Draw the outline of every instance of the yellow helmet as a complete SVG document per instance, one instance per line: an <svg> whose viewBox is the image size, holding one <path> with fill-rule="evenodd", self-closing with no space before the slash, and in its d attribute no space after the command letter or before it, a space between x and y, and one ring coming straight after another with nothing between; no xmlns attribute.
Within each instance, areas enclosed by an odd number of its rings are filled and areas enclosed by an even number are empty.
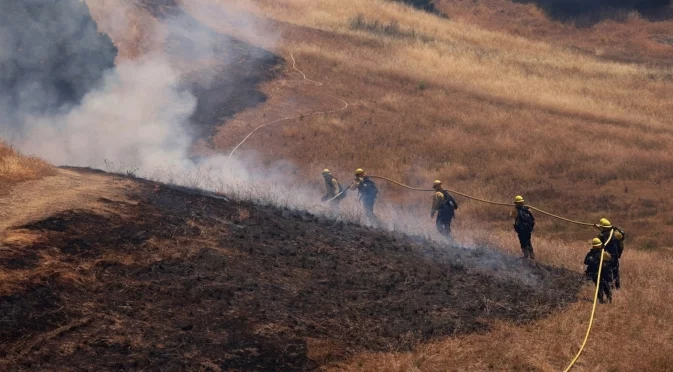
<svg viewBox="0 0 673 372"><path fill-rule="evenodd" d="M515 198L514 202L517 203L523 203L524 201L523 197L519 195L518 194Z"/></svg>
<svg viewBox="0 0 673 372"><path fill-rule="evenodd" d="M322 173L324 175L329 174L331 173L329 169L328 170L327 168L323 170Z"/></svg>
<svg viewBox="0 0 673 372"><path fill-rule="evenodd" d="M443 183L439 180L436 180L433 182L433 186L438 186L442 184Z"/></svg>
<svg viewBox="0 0 673 372"><path fill-rule="evenodd" d="M357 170L356 168L355 174L356 176L362 174L364 174L365 173L363 169L362 168L358 168Z"/></svg>
<svg viewBox="0 0 673 372"><path fill-rule="evenodd" d="M603 244L599 238L594 238L591 243L592 244L592 248L597 249L597 248L601 248L603 245Z"/></svg>
<svg viewBox="0 0 673 372"><path fill-rule="evenodd" d="M605 228L607 229L612 228L610 221L605 218L602 218L600 221L600 226L601 228Z"/></svg>

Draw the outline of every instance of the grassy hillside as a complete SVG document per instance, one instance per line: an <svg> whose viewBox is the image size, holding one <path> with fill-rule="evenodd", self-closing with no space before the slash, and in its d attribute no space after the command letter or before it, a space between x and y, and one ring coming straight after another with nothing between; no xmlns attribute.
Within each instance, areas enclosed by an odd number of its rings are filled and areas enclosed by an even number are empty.
<svg viewBox="0 0 673 372"><path fill-rule="evenodd" d="M288 176L321 189L320 169L328 167L344 180L358 167L425 188L437 177L451 188L505 202L522 193L530 203L581 220L596 221L605 215L630 233L622 263L623 287L612 305L599 307L589 343L577 370L666 371L673 364L672 293L666 279L673 275L673 163L670 112L673 102L673 69L665 64L673 52L665 43L649 43L655 31L666 35L666 23L652 23L635 16L623 24L602 23L587 31L549 23L530 4L522 22L514 11L507 22L481 27L498 15L463 4L464 21L447 11L449 2L437 2L449 15L449 20L394 2L379 0L283 0L227 1L256 18L259 34L247 35L212 11L222 0L196 0L184 5L198 21L288 58L292 53L303 73L324 85L299 84L302 77L288 62L282 76L262 86L268 100L225 121L211 141L216 151L227 152L259 124L290 115L305 115L261 130L241 148L241 156L253 154L266 166L282 158L295 164ZM355 249L352 245L323 247L328 228L311 217L244 205L219 204L198 197L186 205L187 196L142 184L141 191L123 202L99 198L104 218L78 213L43 220L43 225L27 225L22 233L53 241L60 250L35 249L36 262L58 262L44 272L38 264L35 279L51 278L54 269L64 276L53 283L114 293L122 305L110 308L109 324L93 320L97 328L78 331L90 336L93 343L81 345L75 336L55 359L40 359L43 366L66 361L62 355L76 355L84 361L103 354L111 365L118 362L115 350L137 349L166 365L206 361L205 369L222 354L207 347L190 349L184 346L216 341L239 352L231 354L245 363L248 345L291 329L290 336L303 338L287 355L271 344L267 349L292 358L289 367L313 366L319 360L325 369L356 371L534 370L559 371L573 357L584 335L590 308L592 286L584 286L578 302L541 319L523 324L514 318L488 319L489 332L480 334L443 333L433 338L416 338L411 351L391 348L356 348L337 356L329 353L357 343L350 334L338 330L370 326L415 317L383 316L357 310L395 307L380 297L327 297L339 306L340 315L354 310L358 323L347 317L334 323L297 317L251 328L222 323L227 309L215 289L190 285L201 280L227 283L234 277L244 283L223 295L241 292L240 315L277 316L275 293L297 294L287 283L303 283L314 293L291 306L294 310L326 298L316 294L305 267L294 267L292 246L309 262L325 262L333 250ZM508 211L460 199L456 236L459 243L491 246L507 253L519 254ZM581 261L596 230L568 225L540 216L534 240L540 263L582 272ZM180 313L174 324L162 320L152 335L168 338L169 343L148 343L136 330L154 326L150 319L152 306L134 298L118 281L131 276L125 288L137 288L167 307L177 302L159 288L174 285L181 297L203 300L219 327L244 334L244 344L233 344L222 335L199 338L210 330L197 311ZM408 192L382 183L381 199L431 226L428 194ZM113 36L124 59L157 47L142 30L153 15L130 10L139 20L130 23L128 35ZM338 278L353 281L361 267L389 269L400 261L377 261L382 256L366 254L353 266L346 265ZM379 243L368 229L354 228L329 237L346 241L361 239L366 247L399 247L399 243ZM260 271L228 273L212 266L211 255L247 264L260 263ZM35 262L31 257L27 268L6 268L2 277L16 288ZM87 228L111 222L123 230L116 235L92 234ZM322 334L337 338L337 345L317 341L307 329L320 330L328 323L332 328ZM517 307L504 301L483 300L478 311ZM434 278L436 259L428 262L416 260L406 269L429 268L428 277ZM287 231L307 225L315 237L300 231L287 243L279 244ZM37 341L49 346L35 355L51 357L59 344L49 338ZM349 108L336 114L308 116L312 113L342 107L336 96L349 102ZM77 307L87 296L65 298L82 314L97 307ZM93 15L101 16L112 2L101 1ZM47 293L52 308L59 309L61 299ZM57 318L44 329L49 330L68 323ZM115 334L113 338L98 337L100 328ZM25 306L12 293L5 302ZM271 256L247 260L259 253L272 252ZM646 39L636 59L630 54ZM146 228L123 218L149 222ZM425 272L419 269L413 278L421 282ZM364 288L385 289L385 281ZM148 251L139 251L123 251L137 245ZM69 234L81 236L83 241L66 239ZM30 295L41 288L33 287L23 291ZM163 271L175 277L164 282ZM359 320L379 319L365 326ZM437 304L426 301L424 311ZM82 267L69 261L75 255ZM414 323L403 331L417 331Z"/></svg>
<svg viewBox="0 0 673 372"><path fill-rule="evenodd" d="M581 275L566 269L530 265L491 249L447 250L445 246L399 234L392 234L287 208L277 208L210 196L205 193L79 169L69 169L70 188L66 190L49 179L41 182L41 188L19 190L32 199L48 191L56 200L72 189L70 208L0 230L0 309L3 315L0 324L0 369L30 371L86 369L237 371L258 370L309 370L368 351L408 350L425 341L488 331L494 320L506 320L522 325L574 304L582 284ZM0 200L0 204L16 214L17 200Z"/></svg>
<svg viewBox="0 0 673 372"><path fill-rule="evenodd" d="M663 279L670 270L673 224L673 157L670 152L673 140L669 119L673 95L673 70L660 63L625 64L542 38L515 36L454 20L442 19L391 1L259 1L252 8L242 1L238 4L268 21L268 29L281 36L275 47L282 54L293 53L304 73L326 84L318 89L288 84L268 84L265 90L271 99L259 109L246 111L224 125L214 142L224 151L232 148L251 128L279 117L339 107L339 103L315 94L321 92L345 98L353 108L338 114L307 118L264 129L245 145L269 161L276 158L290 159L301 166L293 176L320 187L319 170L327 166L346 179L356 166L418 186L427 186L433 178L442 178L449 187L498 200L508 200L520 192L532 203L568 216L593 222L604 215L630 232L622 274L630 284L620 292L613 306L600 306L590 343L578 367L590 370L667 370L672 362L671 332L663 326L673 314L667 305L672 298ZM488 335L457 337L419 347L412 353L366 353L334 368L346 370L388 371L499 370L559 370L573 357L585 332L592 292L587 287L585 301L559 315L523 328L504 322ZM541 216L535 242L541 261L579 270L588 241L596 231L555 222ZM457 227L459 239L485 241L517 255L518 250L506 211L463 201ZM427 197L384 185L382 197L402 204L399 209L425 217ZM623 34L637 33L642 20L614 28ZM669 58L673 52L664 46L654 54L643 53L648 59ZM201 20L221 29L232 29L206 14L198 14ZM609 23L598 25L616 42ZM284 80L301 79L289 68Z"/></svg>
<svg viewBox="0 0 673 372"><path fill-rule="evenodd" d="M0 141L0 194L7 192L10 184L31 179L38 179L45 176L54 174L54 169L43 160L30 156L24 156L20 154L13 148Z"/></svg>
<svg viewBox="0 0 673 372"><path fill-rule="evenodd" d="M507 201L520 192L532 203L577 218L592 221L604 216L629 228L634 247L665 248L673 247L673 206L668 196L673 189L672 131L668 119L673 98L673 69L666 67L608 61L561 46L485 30L466 23L443 19L398 3L383 1L283 1L282 4L257 0L254 12L277 21L267 27L282 36L276 47L283 54L294 53L304 73L326 83L320 88L268 85L269 102L258 109L246 111L227 123L213 142L225 152L236 144L249 130L271 118L338 107L340 103L315 93L329 93L351 102L351 108L337 116L325 116L266 128L245 145L271 158L289 159L300 165L299 175L320 184L316 176L323 167L335 168L340 176L349 178L353 168L360 167L416 185L427 185L433 179L442 178L450 187L470 193ZM506 214L471 204L460 213L473 224L503 226ZM566 225L546 223L539 233L567 239L588 239L594 232L580 233ZM427 196L404 193L397 188L383 196L412 206L427 203ZM226 28L205 13L198 16L214 27Z"/></svg>
<svg viewBox="0 0 673 372"><path fill-rule="evenodd" d="M545 41L561 47L566 47L603 59L632 62L665 64L669 66L673 63L672 43L673 5L662 6L639 13L634 10L622 9L616 12L608 12L598 19L592 16L590 11L577 17L560 21L549 18L535 3L544 1L487 0L471 1L436 0L437 8L453 19L472 24L492 31L503 32L531 39ZM574 3L580 5L592 3L592 1ZM582 27L575 27L577 21Z"/></svg>

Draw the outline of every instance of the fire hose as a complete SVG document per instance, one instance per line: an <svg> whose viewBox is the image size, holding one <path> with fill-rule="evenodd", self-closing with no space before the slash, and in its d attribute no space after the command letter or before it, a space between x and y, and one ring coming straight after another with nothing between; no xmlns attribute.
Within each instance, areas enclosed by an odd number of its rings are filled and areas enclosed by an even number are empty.
<svg viewBox="0 0 673 372"><path fill-rule="evenodd" d="M587 342L592 328L601 280L602 270L604 258L604 248L611 240L613 236L614 230L612 230L608 239L603 245L601 249L601 255L599 265L598 274L590 318L584 339L577 353L571 362L563 372L567 372L572 368L579 358L583 351ZM512 207L515 204L492 201L462 193L454 190L446 189L447 191L467 198L473 200L493 205ZM529 205L527 205L528 208L561 220L567 222L584 226L595 226L594 224L570 219L551 213ZM381 179L404 188L414 191L429 192L436 191L433 189L425 189L412 187L382 176L371 175L370 178ZM330 202L337 198L349 189L356 182L354 181L347 187L326 202Z"/></svg>
<svg viewBox="0 0 673 372"><path fill-rule="evenodd" d="M613 236L614 230L611 230L609 237L601 249L601 253L600 258L599 267L597 275L598 275L596 282L596 290L595 290L592 308L589 322L584 339L577 353L573 359L563 372L568 372L574 365L579 358L583 351L585 347L588 340L593 323L596 306L600 287L602 271L603 264L604 258L604 250L607 245L611 240Z"/></svg>
<svg viewBox="0 0 673 372"><path fill-rule="evenodd" d="M584 226L593 226L596 224L573 220L551 213L530 205L525 205L529 208L541 213L567 222ZM493 205L512 207L514 203L506 203L487 200L449 189L446 189L446 191L465 197L469 199ZM370 178L381 179L399 186L413 191L430 192L436 191L433 189L414 188L386 177L381 176L371 175ZM338 197L354 184L352 182L351 185L327 201L330 202Z"/></svg>

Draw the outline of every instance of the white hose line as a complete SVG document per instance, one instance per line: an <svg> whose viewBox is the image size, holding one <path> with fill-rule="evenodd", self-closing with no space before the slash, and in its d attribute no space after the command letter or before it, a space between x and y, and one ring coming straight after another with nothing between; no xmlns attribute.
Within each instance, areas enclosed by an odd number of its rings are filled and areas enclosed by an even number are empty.
<svg viewBox="0 0 673 372"><path fill-rule="evenodd" d="M277 119L267 123L265 123L255 128L250 132L233 148L224 164L226 166L233 156L236 150L248 140L254 133L263 128L276 123L280 122L304 117L335 113L346 109L350 106L345 100L329 94L317 92L317 94L323 95L339 101L343 103L343 107L328 111L321 111L304 114L300 114ZM304 73L296 67L296 61L292 54L290 55L293 62L292 67L302 75L303 80L314 84L322 87L323 83L308 79Z"/></svg>

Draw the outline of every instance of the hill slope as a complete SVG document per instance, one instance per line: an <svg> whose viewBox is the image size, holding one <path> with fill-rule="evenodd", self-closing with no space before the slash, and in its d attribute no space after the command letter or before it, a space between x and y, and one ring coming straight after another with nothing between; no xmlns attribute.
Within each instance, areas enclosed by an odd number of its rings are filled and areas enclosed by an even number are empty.
<svg viewBox="0 0 673 372"><path fill-rule="evenodd" d="M258 206L192 191L73 168L15 190L0 203L4 212L0 261L0 310L3 315L0 332L4 368L26 370L55 370L67 368L124 369L162 368L231 370L257 368L305 370L364 351L407 350L423 342L445 336L487 331L493 319L525 323L555 311L576 300L582 277L567 270L530 265L488 249L467 250L385 233L292 210ZM23 216L11 215L23 210L11 204L42 198L48 192L52 203Z"/></svg>

